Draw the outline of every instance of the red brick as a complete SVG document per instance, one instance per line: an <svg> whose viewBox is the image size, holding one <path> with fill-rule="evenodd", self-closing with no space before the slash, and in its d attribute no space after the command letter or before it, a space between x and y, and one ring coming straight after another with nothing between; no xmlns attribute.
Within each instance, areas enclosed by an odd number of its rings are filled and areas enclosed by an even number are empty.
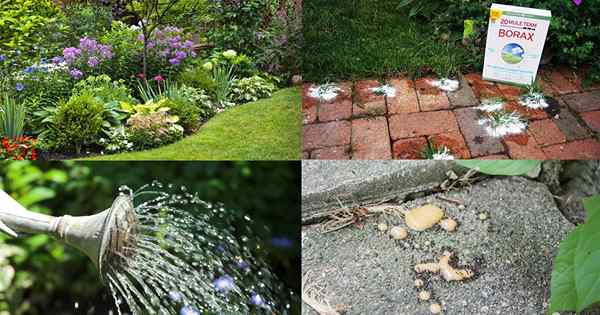
<svg viewBox="0 0 600 315"><path fill-rule="evenodd" d="M317 108L319 103L319 100L310 96L310 89L315 86L314 84L310 83L304 83L302 86L302 107L303 109L312 108Z"/></svg>
<svg viewBox="0 0 600 315"><path fill-rule="evenodd" d="M508 135L504 136L503 139L506 143L506 141L510 141L523 146L528 144L530 137L530 135L524 132L524 133Z"/></svg>
<svg viewBox="0 0 600 315"><path fill-rule="evenodd" d="M395 88L396 88L396 93L395 97L388 97L387 102L388 107L388 111L390 114L407 113L418 112L419 110L418 100L414 84L412 80L404 79L392 79L389 84Z"/></svg>
<svg viewBox="0 0 600 315"><path fill-rule="evenodd" d="M458 125L454 113L450 111L437 111L435 112L425 112L402 114L394 115L389 118L390 131L392 139L395 140L403 138L412 138L417 136L430 135L454 131L459 131Z"/></svg>
<svg viewBox="0 0 600 315"><path fill-rule="evenodd" d="M386 114L387 110L383 96L380 101L376 101L359 104L354 104L352 107L352 117L377 116L382 116Z"/></svg>
<svg viewBox="0 0 600 315"><path fill-rule="evenodd" d="M561 130L561 132L567 137L567 141L578 140L590 137L591 135L589 131L584 127L583 123L580 123L576 116L569 111L566 107L561 107L561 111L558 118L555 122Z"/></svg>
<svg viewBox="0 0 600 315"><path fill-rule="evenodd" d="M378 117L376 118L372 118L356 119L352 121L352 152L353 159L391 159L391 151L387 120L385 117Z"/></svg>
<svg viewBox="0 0 600 315"><path fill-rule="evenodd" d="M470 85L494 85L494 83L490 81L487 81L483 80L481 74L477 73L470 73L465 75L464 76L464 77Z"/></svg>
<svg viewBox="0 0 600 315"><path fill-rule="evenodd" d="M548 145L562 143L567 141L566 136L564 135L556 124L556 123L549 119L544 119L530 122L528 127L530 132L533 136L538 144L542 146L546 146Z"/></svg>
<svg viewBox="0 0 600 315"><path fill-rule="evenodd" d="M477 98L481 100L491 98L503 98L504 96L501 91L500 91L496 85L482 84L473 84L472 86L474 94L475 94Z"/></svg>
<svg viewBox="0 0 600 315"><path fill-rule="evenodd" d="M312 105L314 106L306 107L305 109L304 105L302 110L303 118L303 124L310 124L316 122L317 118L317 110L318 106L316 105Z"/></svg>
<svg viewBox="0 0 600 315"><path fill-rule="evenodd" d="M581 116L586 123L590 128L596 132L600 132L600 111L594 111L590 112L582 113Z"/></svg>
<svg viewBox="0 0 600 315"><path fill-rule="evenodd" d="M305 160L310 158L310 153L306 151L303 151L303 158L301 159Z"/></svg>
<svg viewBox="0 0 600 315"><path fill-rule="evenodd" d="M547 80L552 86L557 93L561 95L580 92L575 84L563 76L560 72L556 70L552 70L546 74Z"/></svg>
<svg viewBox="0 0 600 315"><path fill-rule="evenodd" d="M578 112L583 112L600 110L600 91L593 91L591 92L587 92L576 94L574 94L563 97L563 100L573 109Z"/></svg>
<svg viewBox="0 0 600 315"><path fill-rule="evenodd" d="M510 140L506 140L504 141L507 147L509 156L513 159L524 159L543 160L547 159L544 153L537 145L535 139L530 135L526 145L519 144Z"/></svg>
<svg viewBox="0 0 600 315"><path fill-rule="evenodd" d="M318 114L318 118L320 122L332 121L337 120L350 119L352 115L352 101L349 99L342 99L332 103L324 103L319 105Z"/></svg>
<svg viewBox="0 0 600 315"><path fill-rule="evenodd" d="M467 107L474 106L478 104L479 102L476 97L471 87L467 81L464 76L460 76L459 80L460 84L460 88L456 91L447 93L448 97L450 103L452 108Z"/></svg>
<svg viewBox="0 0 600 315"><path fill-rule="evenodd" d="M416 138L412 138L399 140L393 143L393 155L394 159L408 160L423 159L423 152L427 144L427 141L425 137L420 137Z"/></svg>
<svg viewBox="0 0 600 315"><path fill-rule="evenodd" d="M538 74L538 77L537 82L541 89L544 94L548 96L555 96L559 95L559 94L548 80L545 75L546 72L540 70L540 74Z"/></svg>
<svg viewBox="0 0 600 315"><path fill-rule="evenodd" d="M543 149L545 153L550 159L571 160L595 160L600 159L600 143L594 139L584 139L586 140L581 140L550 146Z"/></svg>
<svg viewBox="0 0 600 315"><path fill-rule="evenodd" d="M580 77L578 72L570 68L565 66L560 66L562 67L557 68L557 71L561 73L565 79L566 79L573 84L575 88L579 91L583 91L582 84L582 77Z"/></svg>
<svg viewBox="0 0 600 315"><path fill-rule="evenodd" d="M450 108L450 104L447 95L441 90L436 87L432 86L430 82L433 79L429 78L421 78L416 81L416 88L417 94L419 101L420 111L430 111L441 110Z"/></svg>
<svg viewBox="0 0 600 315"><path fill-rule="evenodd" d="M434 135L429 138L432 144L434 144L436 148L447 147L450 151L453 156L458 159L470 159L470 154L469 150L461 133L459 132L450 132L448 133Z"/></svg>
<svg viewBox="0 0 600 315"><path fill-rule="evenodd" d="M351 124L347 121L334 121L336 122L331 122L306 125L303 128L303 150L311 150L326 147L341 146L350 144Z"/></svg>
<svg viewBox="0 0 600 315"><path fill-rule="evenodd" d="M311 154L311 159L326 160L346 160L350 159L350 152L349 154L350 148L347 146L338 146L334 147L331 147L314 150Z"/></svg>
<svg viewBox="0 0 600 315"><path fill-rule="evenodd" d="M352 96L352 84L349 82L342 82L337 84L340 89L337 97L332 100L328 102L321 102L321 100L310 96L310 89L315 87L319 85L311 83L307 83L303 84L302 93L302 100L303 108L307 108L311 107L316 106L322 103L332 103L340 101L346 99L351 100Z"/></svg>
<svg viewBox="0 0 600 315"><path fill-rule="evenodd" d="M454 112L462 133L463 134L469 148L472 157L492 155L504 152L505 150L500 138L492 137L486 132L485 127L479 124L478 121L481 117L477 109L475 108L464 108L455 110Z"/></svg>
<svg viewBox="0 0 600 315"><path fill-rule="evenodd" d="M361 104L372 102L376 101L383 102L384 96L375 94L371 89L375 88L381 85L379 81L375 80L363 80L356 82L354 88L356 99L355 98L356 103Z"/></svg>
<svg viewBox="0 0 600 315"><path fill-rule="evenodd" d="M484 156L476 158L478 160L505 160L510 159L508 156L504 155L487 155L489 156Z"/></svg>
<svg viewBox="0 0 600 315"><path fill-rule="evenodd" d="M504 98L508 100L512 100L514 101L519 100L521 95L524 93L524 89L514 86L503 84L497 84L497 86Z"/></svg>
<svg viewBox="0 0 600 315"><path fill-rule="evenodd" d="M507 102L504 108L509 111L513 111L518 113L525 118L530 120L543 119L549 118L547 114L543 109L531 109L527 107L521 105L515 101L510 101L512 102Z"/></svg>

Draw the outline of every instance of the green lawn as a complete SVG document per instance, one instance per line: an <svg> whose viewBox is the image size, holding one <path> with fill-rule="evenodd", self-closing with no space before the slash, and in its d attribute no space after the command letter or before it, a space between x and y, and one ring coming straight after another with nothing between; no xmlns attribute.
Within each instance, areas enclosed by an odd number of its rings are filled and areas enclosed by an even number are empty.
<svg viewBox="0 0 600 315"><path fill-rule="evenodd" d="M416 76L432 71L444 76L454 74L463 67L472 63L468 51L460 47L458 43L462 34L454 34L452 39L444 43L433 37L434 31L430 25L418 18L409 19L406 12L396 7L402 1L392 0L304 0L304 34L305 46L303 50L303 77L310 81L322 82L330 80L353 79L368 77L382 77L393 74L400 73Z"/></svg>
<svg viewBox="0 0 600 315"><path fill-rule="evenodd" d="M233 108L217 115L202 127L199 132L176 143L155 149L144 151L93 157L96 160L297 160L301 159L301 100L299 90L295 88L287 88L274 93L273 97Z"/></svg>

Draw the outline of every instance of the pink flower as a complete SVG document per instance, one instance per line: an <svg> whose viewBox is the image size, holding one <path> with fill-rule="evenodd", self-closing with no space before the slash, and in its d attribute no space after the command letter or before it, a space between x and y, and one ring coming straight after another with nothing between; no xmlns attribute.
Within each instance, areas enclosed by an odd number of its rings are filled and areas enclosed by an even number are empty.
<svg viewBox="0 0 600 315"><path fill-rule="evenodd" d="M160 82L164 81L164 78L159 74L160 75L156 75L153 79L155 81Z"/></svg>
<svg viewBox="0 0 600 315"><path fill-rule="evenodd" d="M144 73L138 73L136 76L140 79L144 79L145 77Z"/></svg>

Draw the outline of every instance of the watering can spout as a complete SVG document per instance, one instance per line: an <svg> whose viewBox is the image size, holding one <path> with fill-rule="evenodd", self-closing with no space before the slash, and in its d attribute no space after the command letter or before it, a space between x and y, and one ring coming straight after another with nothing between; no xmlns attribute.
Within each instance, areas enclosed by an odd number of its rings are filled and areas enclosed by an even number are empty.
<svg viewBox="0 0 600 315"><path fill-rule="evenodd" d="M106 267L116 258L122 255L126 247L131 240L136 222L132 199L130 195L119 195L114 201L110 208L95 215L75 217L67 215L60 217L49 216L27 210L4 191L0 190L0 230L16 238L19 233L43 233L54 237L84 252L92 261L102 275Z"/></svg>

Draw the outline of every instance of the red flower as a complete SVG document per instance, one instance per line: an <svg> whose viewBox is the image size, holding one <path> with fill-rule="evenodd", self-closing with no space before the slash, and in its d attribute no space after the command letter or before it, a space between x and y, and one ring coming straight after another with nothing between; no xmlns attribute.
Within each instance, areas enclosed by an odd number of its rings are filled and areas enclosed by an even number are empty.
<svg viewBox="0 0 600 315"><path fill-rule="evenodd" d="M140 79L144 79L145 77L144 73L138 73L136 76Z"/></svg>
<svg viewBox="0 0 600 315"><path fill-rule="evenodd" d="M155 81L160 82L164 81L164 78L159 74L160 75L156 75L153 79Z"/></svg>

